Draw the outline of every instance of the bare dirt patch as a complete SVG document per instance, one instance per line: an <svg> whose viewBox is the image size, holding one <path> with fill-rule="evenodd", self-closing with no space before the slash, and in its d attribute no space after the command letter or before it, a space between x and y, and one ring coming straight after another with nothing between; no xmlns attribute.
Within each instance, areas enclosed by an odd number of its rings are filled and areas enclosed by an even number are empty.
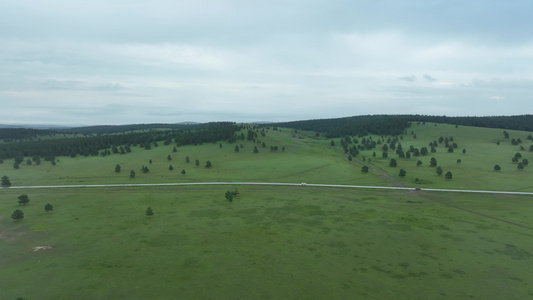
<svg viewBox="0 0 533 300"><path fill-rule="evenodd" d="M43 250L49 250L53 248L53 247L48 245L45 245L41 246L36 246L32 248L32 251L35 252Z"/></svg>

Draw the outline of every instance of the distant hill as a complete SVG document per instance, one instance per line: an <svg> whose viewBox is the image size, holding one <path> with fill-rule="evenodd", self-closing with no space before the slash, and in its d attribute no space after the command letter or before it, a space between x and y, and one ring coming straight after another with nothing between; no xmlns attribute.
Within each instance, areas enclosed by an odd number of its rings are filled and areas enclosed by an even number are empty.
<svg viewBox="0 0 533 300"><path fill-rule="evenodd" d="M497 128L513 130L533 131L533 115L501 116L468 117L453 117L441 116L419 115L366 115L364 116L359 116L340 118L310 120L276 123L269 124L273 126L288 127L297 129L315 131L323 133L328 137L339 137L347 135L365 135L369 133L376 134L395 135L402 134L405 129L409 127L409 122L427 122L490 128Z"/></svg>

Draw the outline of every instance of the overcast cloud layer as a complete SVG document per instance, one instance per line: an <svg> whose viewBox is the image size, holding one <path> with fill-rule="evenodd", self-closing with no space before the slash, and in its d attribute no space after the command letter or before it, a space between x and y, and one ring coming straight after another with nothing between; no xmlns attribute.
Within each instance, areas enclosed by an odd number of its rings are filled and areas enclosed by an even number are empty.
<svg viewBox="0 0 533 300"><path fill-rule="evenodd" d="M284 121L372 114L422 114L455 116L533 114L533 17L533 0L499 1L413 0L295 1L203 0L187 1L165 0L77 0L1 0L0 19L0 124L57 124L72 125L229 121Z"/></svg>

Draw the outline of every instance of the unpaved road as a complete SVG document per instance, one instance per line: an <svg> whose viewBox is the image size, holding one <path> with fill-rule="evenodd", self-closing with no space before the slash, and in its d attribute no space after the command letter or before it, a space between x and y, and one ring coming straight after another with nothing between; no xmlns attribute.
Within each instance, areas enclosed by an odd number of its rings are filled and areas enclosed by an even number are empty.
<svg viewBox="0 0 533 300"><path fill-rule="evenodd" d="M112 184L90 185L58 185L36 186L20 186L2 187L1 189L40 189L73 188L96 188L119 187L146 187L169 186L183 186L206 185L259 185L282 186L318 187L348 188L365 189L377 189L400 190L435 192L473 193L499 194L516 195L533 195L533 192L494 191L478 190L439 189L427 189L423 188L401 187L373 186L349 185L317 184L303 183L276 183L254 182L199 182L197 183L176 183L132 184Z"/></svg>

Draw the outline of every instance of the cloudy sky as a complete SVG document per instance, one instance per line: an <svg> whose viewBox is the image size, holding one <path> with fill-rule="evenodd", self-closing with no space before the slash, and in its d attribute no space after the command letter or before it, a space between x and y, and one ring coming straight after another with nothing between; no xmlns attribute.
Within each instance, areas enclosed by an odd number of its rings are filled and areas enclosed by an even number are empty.
<svg viewBox="0 0 533 300"><path fill-rule="evenodd" d="M423 114L456 116L533 114L533 17L533 0L500 1L428 0L282 0L258 1L244 0L0 0L0 124L44 124L75 125L228 121L281 121L352 116L366 114Z"/></svg>

